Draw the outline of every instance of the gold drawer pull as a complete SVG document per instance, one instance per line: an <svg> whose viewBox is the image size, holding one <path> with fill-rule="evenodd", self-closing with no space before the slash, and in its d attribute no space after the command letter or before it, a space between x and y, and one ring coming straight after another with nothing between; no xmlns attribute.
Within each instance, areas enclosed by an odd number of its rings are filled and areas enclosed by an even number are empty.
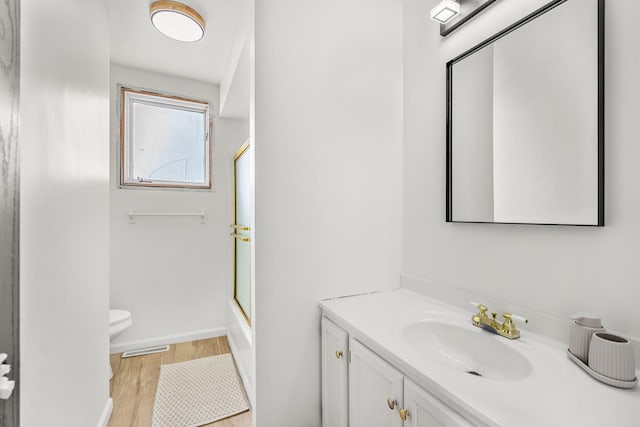
<svg viewBox="0 0 640 427"><path fill-rule="evenodd" d="M387 402L389 409L393 410L396 406L397 404L397 400L389 398L387 401Z"/></svg>
<svg viewBox="0 0 640 427"><path fill-rule="evenodd" d="M341 359L343 356L343 352L338 350L338 351L335 352L335 355L337 359Z"/></svg>
<svg viewBox="0 0 640 427"><path fill-rule="evenodd" d="M408 420L407 419L410 415L409 411L405 409L400 409L399 414L402 420L404 421Z"/></svg>

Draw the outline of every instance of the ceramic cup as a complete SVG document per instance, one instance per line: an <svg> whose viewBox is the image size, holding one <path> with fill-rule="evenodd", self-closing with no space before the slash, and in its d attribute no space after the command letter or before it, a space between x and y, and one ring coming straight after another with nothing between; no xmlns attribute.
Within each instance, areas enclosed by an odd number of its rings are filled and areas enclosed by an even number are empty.
<svg viewBox="0 0 640 427"><path fill-rule="evenodd" d="M570 340L569 351L586 364L588 363L588 357L590 344L593 334L597 332L605 332L606 330L602 327L597 328L579 325L578 323L574 322L571 328L570 335Z"/></svg>
<svg viewBox="0 0 640 427"><path fill-rule="evenodd" d="M632 344L624 338L605 332L598 332L593 335L589 348L588 364L591 369L607 377L622 381L632 381L636 379L635 370L635 362Z"/></svg>

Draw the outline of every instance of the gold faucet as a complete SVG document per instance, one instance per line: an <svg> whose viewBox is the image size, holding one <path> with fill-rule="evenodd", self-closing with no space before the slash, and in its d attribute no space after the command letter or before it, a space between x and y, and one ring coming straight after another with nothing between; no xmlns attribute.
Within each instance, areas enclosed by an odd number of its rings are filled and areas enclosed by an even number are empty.
<svg viewBox="0 0 640 427"><path fill-rule="evenodd" d="M488 330L510 339L516 339L520 337L520 332L516 327L512 319L512 313L505 313L501 316L505 319L502 323L496 322L497 312L492 312L490 318L486 313L488 308L482 304L472 303L477 306L479 311L477 314L473 315L471 319L473 324L478 327ZM528 323L528 320L518 316L524 323Z"/></svg>

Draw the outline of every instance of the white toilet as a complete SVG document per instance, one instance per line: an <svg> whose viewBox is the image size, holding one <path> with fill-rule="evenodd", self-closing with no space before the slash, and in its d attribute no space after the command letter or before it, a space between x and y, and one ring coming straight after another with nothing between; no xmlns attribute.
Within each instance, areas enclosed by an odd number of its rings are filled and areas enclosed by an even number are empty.
<svg viewBox="0 0 640 427"><path fill-rule="evenodd" d="M132 317L130 312L124 310L114 309L109 309L109 331L110 341L113 341L116 337L120 335L127 329L131 326L133 322Z"/></svg>
<svg viewBox="0 0 640 427"><path fill-rule="evenodd" d="M110 342L120 335L126 330L133 324L131 313L125 310L113 309L109 309L109 334ZM113 378L113 373L109 364L110 368L110 374L109 379Z"/></svg>

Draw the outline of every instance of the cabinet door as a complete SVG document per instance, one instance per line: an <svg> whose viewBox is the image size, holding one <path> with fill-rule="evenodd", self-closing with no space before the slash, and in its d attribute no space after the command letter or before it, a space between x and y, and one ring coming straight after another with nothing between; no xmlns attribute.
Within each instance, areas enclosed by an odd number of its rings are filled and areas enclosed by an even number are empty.
<svg viewBox="0 0 640 427"><path fill-rule="evenodd" d="M322 417L323 427L348 427L348 335L345 331L323 316L322 321Z"/></svg>
<svg viewBox="0 0 640 427"><path fill-rule="evenodd" d="M409 380L405 378L404 387L404 411L407 411L405 427L473 427L470 423L432 395Z"/></svg>
<svg viewBox="0 0 640 427"><path fill-rule="evenodd" d="M356 340L350 338L349 345L351 357L349 369L349 427L402 427L403 423L399 415L399 411L403 403L403 375L397 370Z"/></svg>

